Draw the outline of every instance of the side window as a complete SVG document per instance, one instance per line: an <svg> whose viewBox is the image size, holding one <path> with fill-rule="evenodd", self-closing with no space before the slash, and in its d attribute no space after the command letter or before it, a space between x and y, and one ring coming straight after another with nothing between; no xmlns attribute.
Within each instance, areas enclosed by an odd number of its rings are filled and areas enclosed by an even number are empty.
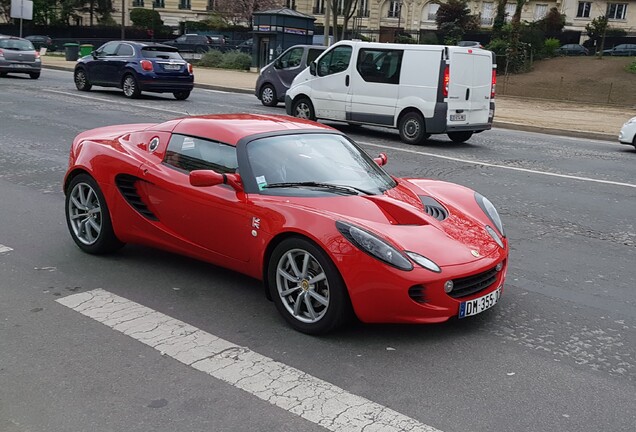
<svg viewBox="0 0 636 432"><path fill-rule="evenodd" d="M129 57L133 56L134 52L134 50L132 46L127 44L120 44L118 49L117 52L117 56L122 56Z"/></svg>
<svg viewBox="0 0 636 432"><path fill-rule="evenodd" d="M403 50L367 49L362 49L359 51L356 68L361 77L367 82L372 82L392 84L399 84L399 79L403 54Z"/></svg>
<svg viewBox="0 0 636 432"><path fill-rule="evenodd" d="M114 56L116 52L119 45L119 42L111 42L102 46L98 52L98 56Z"/></svg>
<svg viewBox="0 0 636 432"><path fill-rule="evenodd" d="M344 71L348 68L352 52L352 47L348 46L338 46L330 51L324 56L320 60L318 63L317 72L319 76L325 76Z"/></svg>
<svg viewBox="0 0 636 432"><path fill-rule="evenodd" d="M182 43L186 42L187 37L185 35L183 36L178 37L175 41L178 43Z"/></svg>
<svg viewBox="0 0 636 432"><path fill-rule="evenodd" d="M203 139L176 134L173 134L169 142L165 157L163 162L169 165L189 172L193 170L213 170L220 173L235 173L238 167L236 152L236 147L217 142Z"/></svg>
<svg viewBox="0 0 636 432"><path fill-rule="evenodd" d="M308 52L307 61L307 63L308 65L316 59L324 50L315 49L311 49L311 47Z"/></svg>

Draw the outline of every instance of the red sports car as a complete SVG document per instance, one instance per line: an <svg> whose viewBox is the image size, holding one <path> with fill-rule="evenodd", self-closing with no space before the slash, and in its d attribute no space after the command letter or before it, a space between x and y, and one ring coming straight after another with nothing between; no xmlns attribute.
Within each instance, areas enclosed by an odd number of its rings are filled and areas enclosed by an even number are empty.
<svg viewBox="0 0 636 432"><path fill-rule="evenodd" d="M385 173L386 154L372 159L344 134L327 126L286 116L231 114L181 118L158 124L133 124L98 128L78 135L72 144L69 167L64 182L66 217L71 236L82 250L95 254L112 252L130 242L161 248L213 263L264 281L265 292L289 324L300 332L319 334L334 330L354 314L363 322L434 323L478 314L496 304L502 292L507 268L508 244L500 218L491 202L478 193L458 185L437 180L397 178Z"/></svg>

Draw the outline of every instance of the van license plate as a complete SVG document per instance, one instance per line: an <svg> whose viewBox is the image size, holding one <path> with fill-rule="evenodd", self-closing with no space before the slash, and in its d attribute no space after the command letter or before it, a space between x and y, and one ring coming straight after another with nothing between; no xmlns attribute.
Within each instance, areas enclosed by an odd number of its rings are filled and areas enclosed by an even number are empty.
<svg viewBox="0 0 636 432"><path fill-rule="evenodd" d="M470 316L476 315L494 306L498 301L501 295L501 286L494 291L479 298L473 300L462 302L460 305L458 317L463 318Z"/></svg>
<svg viewBox="0 0 636 432"><path fill-rule="evenodd" d="M465 121L466 119L466 118L465 114L451 114L450 117L450 121Z"/></svg>

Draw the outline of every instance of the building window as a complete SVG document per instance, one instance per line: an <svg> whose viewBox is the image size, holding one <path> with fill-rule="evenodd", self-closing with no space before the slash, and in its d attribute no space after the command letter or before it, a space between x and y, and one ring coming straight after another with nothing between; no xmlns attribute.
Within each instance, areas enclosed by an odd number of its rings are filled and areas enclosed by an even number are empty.
<svg viewBox="0 0 636 432"><path fill-rule="evenodd" d="M191 0L180 0L178 9L191 9Z"/></svg>
<svg viewBox="0 0 636 432"><path fill-rule="evenodd" d="M576 17L579 18L590 18L591 2L578 2L578 5Z"/></svg>
<svg viewBox="0 0 636 432"><path fill-rule="evenodd" d="M133 0L132 5L134 7L144 7L144 0Z"/></svg>
<svg viewBox="0 0 636 432"><path fill-rule="evenodd" d="M428 9L427 17L427 21L434 21L436 20L437 12L439 8L439 4L429 4Z"/></svg>
<svg viewBox="0 0 636 432"><path fill-rule="evenodd" d="M484 26L491 26L493 25L494 17L494 12L493 3L491 2L484 2L482 5L481 21L481 25Z"/></svg>
<svg viewBox="0 0 636 432"><path fill-rule="evenodd" d="M152 2L153 8L165 8L165 0L153 0L153 4Z"/></svg>
<svg viewBox="0 0 636 432"><path fill-rule="evenodd" d="M507 3L505 7L505 13L506 15L505 20L506 24L511 22L516 10L516 4L514 3Z"/></svg>
<svg viewBox="0 0 636 432"><path fill-rule="evenodd" d="M313 9L313 14L324 14L324 1L326 0L316 0Z"/></svg>
<svg viewBox="0 0 636 432"><path fill-rule="evenodd" d="M388 15L389 18L398 18L400 14L401 1L391 1L389 6Z"/></svg>
<svg viewBox="0 0 636 432"><path fill-rule="evenodd" d="M291 9L296 10L296 0L285 0L285 7Z"/></svg>
<svg viewBox="0 0 636 432"><path fill-rule="evenodd" d="M368 0L360 0L359 2L358 17L369 17L370 12L369 14Z"/></svg>
<svg viewBox="0 0 636 432"><path fill-rule="evenodd" d="M537 21L543 19L546 15L548 11L548 5L546 4L538 4L535 6L534 21Z"/></svg>
<svg viewBox="0 0 636 432"><path fill-rule="evenodd" d="M608 19L619 20L624 20L626 15L627 3L608 3L607 8L607 15L606 13Z"/></svg>

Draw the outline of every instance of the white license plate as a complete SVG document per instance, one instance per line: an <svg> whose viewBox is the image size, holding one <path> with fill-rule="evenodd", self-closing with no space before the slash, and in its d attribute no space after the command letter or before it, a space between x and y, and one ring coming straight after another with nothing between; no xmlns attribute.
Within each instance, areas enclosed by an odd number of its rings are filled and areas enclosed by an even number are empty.
<svg viewBox="0 0 636 432"><path fill-rule="evenodd" d="M181 69L181 65L175 64L166 64L165 66L164 64L164 69L169 70L179 70Z"/></svg>
<svg viewBox="0 0 636 432"><path fill-rule="evenodd" d="M501 295L501 286L494 291L488 294L473 300L462 302L460 305L458 317L463 318L470 316L476 315L494 306L498 301Z"/></svg>
<svg viewBox="0 0 636 432"><path fill-rule="evenodd" d="M25 68L29 67L29 65L23 64L14 64L11 66L18 68Z"/></svg>
<svg viewBox="0 0 636 432"><path fill-rule="evenodd" d="M465 121L466 119L466 118L465 114L451 114L450 117L450 121Z"/></svg>

